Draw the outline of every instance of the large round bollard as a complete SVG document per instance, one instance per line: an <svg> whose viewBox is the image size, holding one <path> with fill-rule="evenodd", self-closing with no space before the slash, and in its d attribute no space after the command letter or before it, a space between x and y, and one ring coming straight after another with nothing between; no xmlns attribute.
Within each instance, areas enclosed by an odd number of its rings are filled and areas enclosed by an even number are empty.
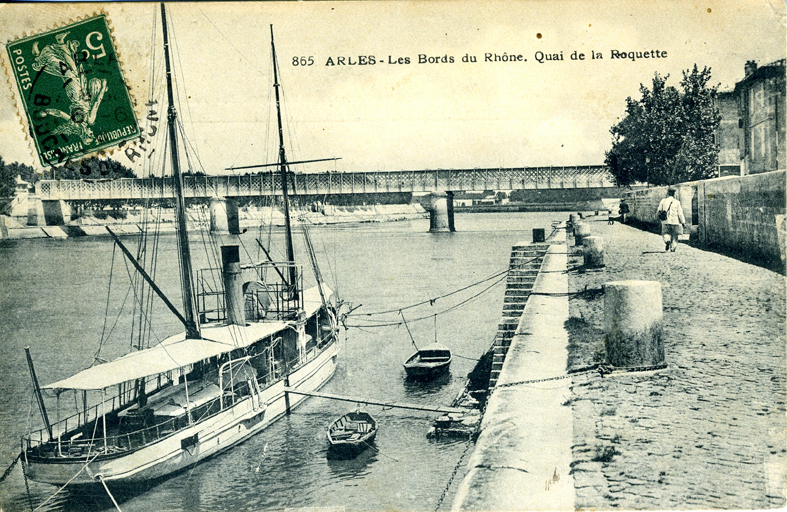
<svg viewBox="0 0 787 512"><path fill-rule="evenodd" d="M659 282L630 280L603 283L604 293L605 329L607 333L604 342L608 363L615 367L654 366L664 363L665 356L662 338L662 322L663 318L661 286Z"/></svg>
<svg viewBox="0 0 787 512"><path fill-rule="evenodd" d="M583 243L583 239L591 235L590 227L587 223L578 222L575 226L574 232L575 242L575 246L581 246Z"/></svg>
<svg viewBox="0 0 787 512"><path fill-rule="evenodd" d="M604 267L604 257L603 238L598 236L588 236L582 239L583 246L584 262L584 268L599 268Z"/></svg>

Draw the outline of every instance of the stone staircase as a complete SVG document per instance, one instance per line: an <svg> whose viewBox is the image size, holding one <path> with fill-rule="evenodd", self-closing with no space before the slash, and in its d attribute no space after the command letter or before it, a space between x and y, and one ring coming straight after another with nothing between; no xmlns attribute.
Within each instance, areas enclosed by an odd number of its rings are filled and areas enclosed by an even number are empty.
<svg viewBox="0 0 787 512"><path fill-rule="evenodd" d="M495 338L493 359L489 385L489 390L494 389L509 347L516 331L521 316L540 269L545 254L549 246L546 242L537 244L519 244L512 247L509 269L506 285L502 315Z"/></svg>

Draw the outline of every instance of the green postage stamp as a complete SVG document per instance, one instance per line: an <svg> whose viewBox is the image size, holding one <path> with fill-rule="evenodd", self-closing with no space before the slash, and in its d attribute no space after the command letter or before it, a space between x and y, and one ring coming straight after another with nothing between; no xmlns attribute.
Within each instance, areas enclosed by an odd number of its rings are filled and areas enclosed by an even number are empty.
<svg viewBox="0 0 787 512"><path fill-rule="evenodd" d="M21 102L24 106L32 138L43 166L55 165L87 155L139 136L140 131L104 14L8 43L7 48Z"/></svg>

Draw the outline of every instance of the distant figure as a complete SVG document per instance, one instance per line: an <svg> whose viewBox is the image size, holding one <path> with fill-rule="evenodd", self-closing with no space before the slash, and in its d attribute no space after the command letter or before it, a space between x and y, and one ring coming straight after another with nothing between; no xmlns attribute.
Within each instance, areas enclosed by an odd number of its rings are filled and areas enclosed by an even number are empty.
<svg viewBox="0 0 787 512"><path fill-rule="evenodd" d="M666 197L660 201L657 210L658 217L662 224L662 234L665 245L665 252L670 251L675 252L678 244L678 236L682 234L685 223L685 219L681 203L675 197L675 189L669 188Z"/></svg>
<svg viewBox="0 0 787 512"><path fill-rule="evenodd" d="M621 223L625 224L627 221L627 217L630 210L629 206L628 205L625 201L625 199L621 199L619 207L620 221Z"/></svg>

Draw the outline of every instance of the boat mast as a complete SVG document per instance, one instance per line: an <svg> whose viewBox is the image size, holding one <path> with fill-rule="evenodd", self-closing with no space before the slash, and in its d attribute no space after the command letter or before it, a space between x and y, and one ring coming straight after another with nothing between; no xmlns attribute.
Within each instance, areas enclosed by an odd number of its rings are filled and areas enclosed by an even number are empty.
<svg viewBox="0 0 787 512"><path fill-rule="evenodd" d="M274 86L276 101L279 141L280 145L279 150L280 168L284 209L286 240L287 257L290 265L289 275L290 279L289 285L292 291L293 300L297 300L298 296L297 281L297 277L291 229L288 199L288 176L284 142L280 104L280 98L277 68L277 62L273 34L273 26L270 24L271 36L272 55L274 76Z"/></svg>
<svg viewBox="0 0 787 512"><path fill-rule="evenodd" d="M195 308L196 303L192 285L192 270L187 228L185 201L183 190L183 183L180 171L176 126L177 113L174 104L169 48L167 22L164 3L160 3L161 9L168 101L168 124L172 171L176 195L176 215L178 226L178 250L180 258L180 264L181 282L187 338L194 339L201 339L199 327L196 321Z"/></svg>

